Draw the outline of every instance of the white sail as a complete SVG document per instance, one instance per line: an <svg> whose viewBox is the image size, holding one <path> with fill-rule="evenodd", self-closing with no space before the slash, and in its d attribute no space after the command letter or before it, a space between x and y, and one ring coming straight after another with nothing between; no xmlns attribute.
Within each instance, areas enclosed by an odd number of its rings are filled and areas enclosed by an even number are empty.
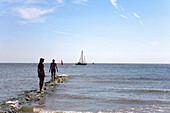
<svg viewBox="0 0 170 113"><path fill-rule="evenodd" d="M86 60L84 55L84 59L83 63L86 63Z"/></svg>
<svg viewBox="0 0 170 113"><path fill-rule="evenodd" d="M84 59L83 61L83 50L81 53L81 56L79 60L80 63L83 63Z"/></svg>
<svg viewBox="0 0 170 113"><path fill-rule="evenodd" d="M81 55L79 61L76 65L87 65L85 57L83 54L83 50L81 53Z"/></svg>

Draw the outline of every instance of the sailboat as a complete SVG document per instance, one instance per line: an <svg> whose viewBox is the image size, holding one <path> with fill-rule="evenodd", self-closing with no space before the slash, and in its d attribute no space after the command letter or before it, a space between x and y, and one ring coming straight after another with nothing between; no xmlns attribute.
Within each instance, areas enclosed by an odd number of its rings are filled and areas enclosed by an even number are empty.
<svg viewBox="0 0 170 113"><path fill-rule="evenodd" d="M87 65L86 60L84 55L83 57L83 50L81 53L81 56L78 63L75 64L77 65Z"/></svg>
<svg viewBox="0 0 170 113"><path fill-rule="evenodd" d="M61 59L61 65L63 65L63 61Z"/></svg>

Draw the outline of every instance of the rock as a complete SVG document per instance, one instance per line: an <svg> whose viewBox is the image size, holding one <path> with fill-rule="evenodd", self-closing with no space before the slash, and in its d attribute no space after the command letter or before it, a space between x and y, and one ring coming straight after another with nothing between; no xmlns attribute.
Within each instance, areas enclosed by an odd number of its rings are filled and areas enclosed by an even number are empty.
<svg viewBox="0 0 170 113"><path fill-rule="evenodd" d="M20 111L30 113L28 112L32 113L33 112L33 108L25 107L24 107L20 109Z"/></svg>
<svg viewBox="0 0 170 113"><path fill-rule="evenodd" d="M26 101L29 101L31 99L29 98L25 98Z"/></svg>
<svg viewBox="0 0 170 113"><path fill-rule="evenodd" d="M36 92L38 90L30 90L30 92Z"/></svg>

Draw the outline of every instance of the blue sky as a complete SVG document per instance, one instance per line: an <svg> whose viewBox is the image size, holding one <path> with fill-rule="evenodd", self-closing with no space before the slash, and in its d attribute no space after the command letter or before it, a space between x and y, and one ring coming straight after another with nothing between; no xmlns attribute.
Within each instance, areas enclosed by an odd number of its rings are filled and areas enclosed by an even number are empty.
<svg viewBox="0 0 170 113"><path fill-rule="evenodd" d="M80 56L81 51L83 49L88 63L94 62L103 63L170 63L170 12L170 0L0 0L0 7L0 62L38 62L40 57L44 57L46 63L51 61L54 57L58 63L61 59L65 62L77 62Z"/></svg>

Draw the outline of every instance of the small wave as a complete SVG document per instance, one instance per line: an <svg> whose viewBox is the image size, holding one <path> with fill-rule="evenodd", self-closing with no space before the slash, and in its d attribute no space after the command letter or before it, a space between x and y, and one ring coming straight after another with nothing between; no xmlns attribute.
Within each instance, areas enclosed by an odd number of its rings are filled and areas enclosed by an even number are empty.
<svg viewBox="0 0 170 113"><path fill-rule="evenodd" d="M115 113L161 113L159 112L164 113L169 113L170 109L170 107L169 106L165 106L151 105L145 105L147 106L142 106L130 107L126 107L122 109L123 108L119 109L117 109L111 112Z"/></svg>
<svg viewBox="0 0 170 113"><path fill-rule="evenodd" d="M161 78L152 78L142 77L139 77L135 78L126 78L129 80L151 80L158 81L162 81L166 80L167 81L169 79Z"/></svg>
<svg viewBox="0 0 170 113"><path fill-rule="evenodd" d="M80 100L85 99L89 99L92 100L97 98L84 96L79 95L65 94L62 95L58 95L59 97L64 99L66 97L69 99L79 99Z"/></svg>
<svg viewBox="0 0 170 113"><path fill-rule="evenodd" d="M65 111L51 110L46 110L39 108L35 108L37 107L33 108L33 112L40 113L92 113L94 112L81 111Z"/></svg>
<svg viewBox="0 0 170 113"><path fill-rule="evenodd" d="M143 103L150 103L151 101L137 100L132 100L128 99L130 100L126 99L121 99L123 100L110 100L114 103L130 103L131 104L136 103L134 104L138 103L140 104ZM152 100L152 102L153 102L153 101Z"/></svg>
<svg viewBox="0 0 170 113"><path fill-rule="evenodd" d="M169 101L165 101L153 100L141 100L127 99L121 99L119 100L110 100L114 103L119 103L132 104L141 104L154 103L159 103L170 104L170 102Z"/></svg>
<svg viewBox="0 0 170 113"><path fill-rule="evenodd" d="M142 89L144 88L140 89L141 88L137 89L129 88L130 89L126 88L122 89L124 88L120 89L114 89L117 90L120 92L135 92L148 93L170 93L170 89Z"/></svg>
<svg viewBox="0 0 170 113"><path fill-rule="evenodd" d="M159 89L161 90L141 90L144 92L170 92L170 90L165 89L167 90L163 90Z"/></svg>
<svg viewBox="0 0 170 113"><path fill-rule="evenodd" d="M170 92L170 90L168 89L133 89L130 91L138 92L142 92L155 93L166 93Z"/></svg>
<svg viewBox="0 0 170 113"><path fill-rule="evenodd" d="M85 111L66 111L52 110L47 110L39 108L34 107L32 111L38 113L93 113L95 112ZM108 111L99 111L94 113L111 113L114 111L110 110L106 110Z"/></svg>
<svg viewBox="0 0 170 113"><path fill-rule="evenodd" d="M122 80L118 81L112 80L114 81L94 81L92 82L98 83L102 83L103 84L107 83L111 83L115 84L113 83L120 84L127 84L132 83L130 84L135 83L137 82L128 81L124 81Z"/></svg>

